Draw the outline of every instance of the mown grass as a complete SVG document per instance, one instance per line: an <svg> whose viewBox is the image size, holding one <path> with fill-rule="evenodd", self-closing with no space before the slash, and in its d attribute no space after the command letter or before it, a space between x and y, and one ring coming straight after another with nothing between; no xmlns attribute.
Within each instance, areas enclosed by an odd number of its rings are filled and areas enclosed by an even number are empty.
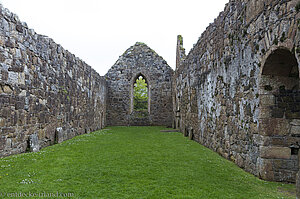
<svg viewBox="0 0 300 199"><path fill-rule="evenodd" d="M73 193L75 198L151 198L197 198L201 199L234 198L246 199L253 198L265 199L274 198L296 198L286 193L295 191L295 185L290 185L263 181L243 171L231 162L224 159L215 153L197 143L184 138L181 133L163 133L159 131L164 128L158 127L110 127L108 129L77 137L71 140L44 149L37 153L22 154L0 159L0 193Z"/></svg>

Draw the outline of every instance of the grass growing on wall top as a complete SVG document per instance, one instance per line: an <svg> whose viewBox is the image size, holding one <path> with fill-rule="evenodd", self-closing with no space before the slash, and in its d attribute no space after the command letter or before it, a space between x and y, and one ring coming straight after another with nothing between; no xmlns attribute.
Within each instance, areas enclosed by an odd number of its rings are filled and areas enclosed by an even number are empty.
<svg viewBox="0 0 300 199"><path fill-rule="evenodd" d="M275 198L292 198L286 192L295 190L294 185L289 185L263 181L245 172L232 163L224 159L215 153L200 145L183 137L181 133L163 133L159 131L164 128L158 127L110 127L108 129L76 137L71 140L44 149L40 152L23 154L0 159L0 192L5 193L73 193L75 198L186 198L223 198L260 198L264 199Z"/></svg>

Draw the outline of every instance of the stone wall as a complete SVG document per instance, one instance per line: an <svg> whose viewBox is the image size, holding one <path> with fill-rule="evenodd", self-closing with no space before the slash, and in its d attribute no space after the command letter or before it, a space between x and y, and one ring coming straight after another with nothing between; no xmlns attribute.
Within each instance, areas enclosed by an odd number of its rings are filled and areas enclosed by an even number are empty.
<svg viewBox="0 0 300 199"><path fill-rule="evenodd" d="M75 136L102 128L105 124L106 100L106 84L105 79L96 72L91 67L57 44L51 39L45 36L37 34L24 23L20 22L17 16L0 6L0 133L0 156L5 156L20 153L27 151L36 151L43 147L71 138Z"/></svg>
<svg viewBox="0 0 300 199"><path fill-rule="evenodd" d="M299 1L295 0L280 1L276 0L231 0L220 14L201 36L189 54L185 57L182 38L178 38L177 57L177 64L173 84L174 90L173 97L174 127L180 128L185 135L206 146L216 151L223 156L233 161L242 168L264 179L278 181L295 182L295 177L299 168L298 155L300 140L299 62L300 45L299 26L299 11L296 7Z"/></svg>
<svg viewBox="0 0 300 199"><path fill-rule="evenodd" d="M168 65L164 59L146 45L142 43L137 43L128 49L118 60L112 67L105 76L107 81L108 92L107 107L107 119L108 125L154 125L171 126L173 117L172 106L172 80L173 70ZM133 87L134 83L139 76L143 76L148 84L148 113L142 114L133 110Z"/></svg>
<svg viewBox="0 0 300 199"><path fill-rule="evenodd" d="M296 198L299 199L300 197L300 168L299 171L296 178L297 178L296 181ZM298 154L298 158L299 162L298 164L300 164L300 154Z"/></svg>

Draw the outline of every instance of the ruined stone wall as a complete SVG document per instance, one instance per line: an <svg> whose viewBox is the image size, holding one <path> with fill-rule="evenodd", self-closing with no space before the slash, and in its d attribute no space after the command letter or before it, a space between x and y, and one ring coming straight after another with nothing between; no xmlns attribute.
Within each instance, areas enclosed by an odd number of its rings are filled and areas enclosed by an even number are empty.
<svg viewBox="0 0 300 199"><path fill-rule="evenodd" d="M77 135L90 132L101 128L105 125L106 99L106 80L88 65L63 48L48 37L37 34L24 23L20 22L17 16L0 6L0 133L0 156L5 156L24 152L28 150L35 151L41 148L73 137Z"/></svg>
<svg viewBox="0 0 300 199"><path fill-rule="evenodd" d="M171 126L173 117L172 104L172 82L173 70L168 65L164 59L146 45L142 43L137 43L128 49L118 60L112 67L105 76L107 81L108 90L107 109L107 119L108 125L141 125L145 126L148 125ZM148 112L141 115L141 114L133 110L133 86L136 79L140 75L144 77L148 85Z"/></svg>
<svg viewBox="0 0 300 199"><path fill-rule="evenodd" d="M296 198L299 199L300 197L300 168L298 174L297 172L296 181ZM300 154L298 154L298 155L299 165L300 163Z"/></svg>
<svg viewBox="0 0 300 199"><path fill-rule="evenodd" d="M299 8L296 9L298 1L294 0L281 1L277 0L232 0L226 5L225 9L205 31L185 59L183 55L182 41L178 42L177 53L181 58L177 58L177 64L173 84L175 91L173 95L174 103L174 127L180 128L185 135L206 146L216 151L223 156L233 161L242 168L264 179L278 181L295 182L295 177L299 167L297 155L300 141L299 134L300 109L299 92L299 54L300 50L299 23ZM291 58L285 59L286 56ZM273 74L272 71L278 72Z"/></svg>

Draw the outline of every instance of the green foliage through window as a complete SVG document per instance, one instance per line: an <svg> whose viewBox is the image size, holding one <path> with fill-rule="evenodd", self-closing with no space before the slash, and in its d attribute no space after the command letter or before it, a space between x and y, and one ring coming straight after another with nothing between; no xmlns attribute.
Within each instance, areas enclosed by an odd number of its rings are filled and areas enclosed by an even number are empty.
<svg viewBox="0 0 300 199"><path fill-rule="evenodd" d="M140 111L144 110L148 110L148 90L146 81L143 76L139 76L134 84L134 110Z"/></svg>

